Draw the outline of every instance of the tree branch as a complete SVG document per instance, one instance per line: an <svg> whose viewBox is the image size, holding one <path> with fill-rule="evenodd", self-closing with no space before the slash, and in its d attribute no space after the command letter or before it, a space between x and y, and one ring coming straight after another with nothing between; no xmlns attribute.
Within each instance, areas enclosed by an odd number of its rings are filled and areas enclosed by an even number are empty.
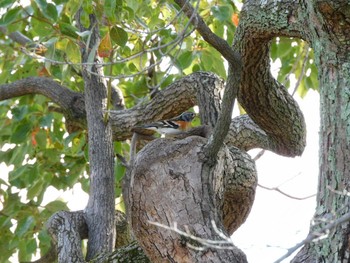
<svg viewBox="0 0 350 263"><path fill-rule="evenodd" d="M311 232L308 235L304 240L297 244L293 247L288 249L287 253L274 262L275 263L279 263L291 255L298 249L304 245L305 245L312 242L316 239L323 235L327 234L329 231L337 227L346 222L350 221L350 212L345 214L336 220L333 221L323 227L319 230Z"/></svg>
<svg viewBox="0 0 350 263"><path fill-rule="evenodd" d="M213 163L220 148L227 134L231 120L232 112L235 99L237 95L240 81L241 67L240 55L232 49L226 41L212 32L201 17L187 1L183 0L174 0L183 10L189 18L194 17L193 22L196 29L206 41L216 49L229 63L229 72L222 104L222 110L218 118L212 137L209 141L204 150L209 162Z"/></svg>
<svg viewBox="0 0 350 263"><path fill-rule="evenodd" d="M92 58L96 63L90 67L82 67L82 73L84 81L85 108L87 115L88 145L89 143L89 177L90 181L89 198L87 206L85 210L86 215L85 219L88 226L89 236L86 259L91 260L102 252L112 252L114 247L116 234L115 229L115 188L114 165L114 155L112 131L112 127L109 121L105 122L103 116L107 106L107 86L103 74L102 67L99 65L100 59L97 55L97 48L100 42L100 34L98 22L95 15L89 14L89 20L90 24L89 29L91 33L88 44L82 41L80 44L83 63L87 62ZM76 14L77 25L81 31L86 31L80 19L81 12L83 12L82 7ZM97 73L92 75L90 72Z"/></svg>
<svg viewBox="0 0 350 263"><path fill-rule="evenodd" d="M270 72L270 65L269 48L271 39L275 36L283 34L289 34L289 36L301 36L299 29L300 23L295 22L297 18L299 6L297 2L285 2L280 5L273 2L263 4L256 1L249 1L244 6L241 12L241 21L235 34L235 40L234 47L241 53L243 66L242 79L238 95L238 101L243 107L252 119L268 136L270 142L273 142L276 153L287 156L292 156L299 155L303 152L306 142L306 128L303 115L295 101L283 85L277 82L272 76ZM281 22L273 26L269 15L272 12L278 14L275 19ZM257 17L255 12L261 14ZM266 27L266 23L272 24ZM263 11L266 15L262 15ZM268 21L264 21L265 17Z"/></svg>
<svg viewBox="0 0 350 263"><path fill-rule="evenodd" d="M202 18L190 4L189 1L183 0L175 0L176 3L181 7L188 18L194 17L193 22L192 23L198 32L200 33L204 40L214 47L229 63L234 64L239 64L239 57L237 53L233 51L227 42L223 39L214 34L206 24Z"/></svg>
<svg viewBox="0 0 350 263"><path fill-rule="evenodd" d="M177 262L200 262L203 255L185 246L187 242L195 246L190 240L180 237L175 233L150 225L149 221L167 225L177 222L181 229L188 225L189 233L199 238L210 240L218 239L218 230L226 235L236 228L235 222L231 225L232 220L239 224L245 219L245 209L251 206L251 200L245 203L241 203L243 210L237 209L232 216L232 204L236 201L236 209L238 202L244 200L237 198L244 196L255 187L249 184L255 180L243 180L246 178L237 178L243 174L236 173L239 161L232 159L227 148L225 148L219 152L219 162L213 171L215 180L211 183L215 189L214 196L209 198L209 185L202 179L202 170L204 165L198 153L206 143L206 139L196 136L191 136L182 140L162 139L155 140L150 143L139 152L130 171L130 178L129 195L123 195L129 202L131 222L135 235L151 260L157 262L165 261L170 258ZM208 261L215 259L219 262L247 262L244 254L233 245L231 250L219 250L208 247L204 250ZM214 200L215 204L221 207L214 211L219 211L218 218L225 218L225 227L221 220L211 217L213 210L208 204ZM239 180L243 188L238 188L234 184ZM224 195L224 207L227 213L223 213L222 199ZM217 229L212 226L213 219L217 225ZM159 191L159 189L169 189L169 191ZM156 197L161 202L153 202ZM187 201L179 203L178 199ZM230 199L233 203L225 202ZM231 195L224 194L231 191ZM241 221L242 214L244 219ZM253 190L251 194L255 195Z"/></svg>
<svg viewBox="0 0 350 263"><path fill-rule="evenodd" d="M87 225L86 225L83 211L71 212L62 211L53 215L48 221L46 226L52 238L53 243L57 247L58 257L58 262L85 262L82 252L81 245L81 240L88 235Z"/></svg>
<svg viewBox="0 0 350 263"><path fill-rule="evenodd" d="M162 119L167 119L176 116L197 104L201 100L201 96L214 96L218 98L213 101L220 100L220 92L224 86L224 82L214 74L203 72L196 72L181 79L169 85L166 89L162 90L152 99L148 103L125 110L114 110L110 111L110 121L112 125L115 140L125 140L132 137L132 128L143 123L147 123ZM63 109L63 113L70 117L68 120L82 129L86 129L86 118L84 94L73 91L48 78L30 77L13 83L0 85L0 100L3 100L29 94L40 94L47 97L57 104ZM248 115L242 115L232 119L227 137L225 139L225 144L247 151L254 148L261 148L277 152L279 147L272 137L267 135ZM209 101L200 107L200 111L207 114L201 114L201 118L203 122L209 124L213 128L216 124L221 107L220 103L216 106Z"/></svg>
<svg viewBox="0 0 350 263"><path fill-rule="evenodd" d="M216 156L224 141L229 129L231 121L232 112L234 104L235 99L237 95L240 81L241 70L240 67L240 62L234 67L237 71L233 71L233 67L234 66L230 65L229 72L223 99L222 104L222 109L217 120L217 124L214 129L212 137L209 140L204 150L205 154L208 159L209 163L213 164L215 162Z"/></svg>
<svg viewBox="0 0 350 263"><path fill-rule="evenodd" d="M7 29L5 26L0 26L0 32L1 32L6 35L8 35L9 38L23 46L25 46L29 43L34 43L33 41L21 33L17 31L12 33L8 34Z"/></svg>

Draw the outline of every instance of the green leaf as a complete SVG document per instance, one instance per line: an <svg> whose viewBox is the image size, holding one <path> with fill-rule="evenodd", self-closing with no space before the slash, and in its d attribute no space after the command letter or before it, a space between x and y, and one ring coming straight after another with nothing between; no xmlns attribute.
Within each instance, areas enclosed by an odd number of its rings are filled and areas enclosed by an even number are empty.
<svg viewBox="0 0 350 263"><path fill-rule="evenodd" d="M1 1L0 2L0 8L7 8L9 6L13 4L13 0L3 0Z"/></svg>
<svg viewBox="0 0 350 263"><path fill-rule="evenodd" d="M53 213L59 211L68 211L69 209L66 204L66 203L60 200L57 200L53 201L49 203L45 206L46 209Z"/></svg>
<svg viewBox="0 0 350 263"><path fill-rule="evenodd" d="M33 216L28 216L28 217L24 219L19 221L15 232L17 236L21 237L25 235L28 231L34 227L34 224L35 220Z"/></svg>
<svg viewBox="0 0 350 263"><path fill-rule="evenodd" d="M112 28L110 34L112 41L113 41L117 44L122 47L124 47L128 40L128 36L127 32L123 29L119 27L116 26Z"/></svg>
<svg viewBox="0 0 350 263"><path fill-rule="evenodd" d="M110 22L115 22L116 20L115 14L116 6L116 0L105 0L104 7L105 13Z"/></svg>
<svg viewBox="0 0 350 263"><path fill-rule="evenodd" d="M17 121L21 121L28 113L28 106L26 105L18 107L12 109L13 119Z"/></svg>
<svg viewBox="0 0 350 263"><path fill-rule="evenodd" d="M211 11L216 19L217 19L222 22L227 21L229 21L231 17L232 11L232 7L228 5L219 6L215 5L216 6L211 7Z"/></svg>
<svg viewBox="0 0 350 263"><path fill-rule="evenodd" d="M193 52L189 51L185 51L177 58L177 62L178 66L182 69L185 69L191 65L193 60Z"/></svg>
<svg viewBox="0 0 350 263"><path fill-rule="evenodd" d="M0 26L6 26L10 24L15 21L21 12L23 10L19 7L18 7L11 9L7 11L5 15L0 19Z"/></svg>
<svg viewBox="0 0 350 263"><path fill-rule="evenodd" d="M41 10L45 10L47 7L47 1L45 0L35 0L36 3Z"/></svg>
<svg viewBox="0 0 350 263"><path fill-rule="evenodd" d="M32 24L31 22L32 28L35 34L41 37L48 36L50 36L53 32L53 31L52 27L48 24L43 22L36 19L33 19Z"/></svg>
<svg viewBox="0 0 350 263"><path fill-rule="evenodd" d="M21 143L25 141L27 139L32 127L33 126L29 123L25 122L26 123L21 124L15 128L14 132L11 137L11 142L14 143Z"/></svg>
<svg viewBox="0 0 350 263"><path fill-rule="evenodd" d="M201 66L202 64L205 70L216 72L215 73L224 78L226 77L226 71L223 63L223 59L221 57L220 53L217 52L217 51L210 47L206 48L208 49L203 49L201 53Z"/></svg>
<svg viewBox="0 0 350 263"><path fill-rule="evenodd" d="M22 166L22 161L23 163L24 158L27 153L29 149L28 145L20 145L22 146L17 146L13 149L13 153L9 162L10 163L14 165L16 166L14 167Z"/></svg>
<svg viewBox="0 0 350 263"><path fill-rule="evenodd" d="M27 239L26 244L26 249L27 255L31 255L32 254L36 251L37 247L37 243L35 238L32 238L28 241Z"/></svg>
<svg viewBox="0 0 350 263"><path fill-rule="evenodd" d="M47 140L47 132L45 130L41 129L40 129L35 136L35 139L37 144L40 148L44 149L46 148Z"/></svg>
<svg viewBox="0 0 350 263"><path fill-rule="evenodd" d="M76 43L72 41L68 41L67 44L66 49L66 53L69 60L74 63L79 63L81 62L81 58L80 49Z"/></svg>
<svg viewBox="0 0 350 263"><path fill-rule="evenodd" d="M48 2L47 7L45 10L44 15L48 18L54 21L57 21L58 15L58 13L55 5L51 3L49 3Z"/></svg>
<svg viewBox="0 0 350 263"><path fill-rule="evenodd" d="M48 113L42 117L39 122L40 123L40 127L44 128L51 127L52 122L54 117L52 113Z"/></svg>
<svg viewBox="0 0 350 263"><path fill-rule="evenodd" d="M35 196L36 197L39 196L43 191L44 190L43 185L44 187L44 183L43 181L39 179L34 184L29 187L28 188L27 197L29 200L33 200Z"/></svg>
<svg viewBox="0 0 350 263"><path fill-rule="evenodd" d="M9 173L9 181L12 185L16 183L15 182L16 180L21 178L23 174L24 176L29 170L27 165L25 165L20 167L16 169L15 169ZM15 185L18 186L18 185L19 184Z"/></svg>
<svg viewBox="0 0 350 263"><path fill-rule="evenodd" d="M65 9L67 16L73 17L76 14L80 7L83 1L84 0L70 0L67 2L67 6L66 4Z"/></svg>
<svg viewBox="0 0 350 263"><path fill-rule="evenodd" d="M63 22L62 22L58 24L61 32L62 34L73 38L76 39L78 38L78 34L77 33L78 29L70 24Z"/></svg>
<svg viewBox="0 0 350 263"><path fill-rule="evenodd" d="M295 51L292 47L292 45L293 39L287 38L281 38L279 43L277 46L277 57L282 58L288 57L293 58L294 53Z"/></svg>

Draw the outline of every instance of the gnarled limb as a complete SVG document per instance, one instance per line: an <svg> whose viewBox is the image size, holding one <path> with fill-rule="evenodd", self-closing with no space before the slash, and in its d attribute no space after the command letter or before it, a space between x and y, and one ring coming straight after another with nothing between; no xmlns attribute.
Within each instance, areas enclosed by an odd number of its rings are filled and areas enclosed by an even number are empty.
<svg viewBox="0 0 350 263"><path fill-rule="evenodd" d="M259 18L265 17L260 13L259 2L251 1L245 4L241 12L241 22L236 31L234 47L241 53L243 66L242 77L240 88L238 95L238 100L252 119L268 136L268 140L274 144L276 153L283 155L290 156L300 155L304 150L306 142L306 128L304 118L297 104L285 88L273 78L270 72L270 66L269 47L271 39L279 34L280 36L284 32L283 27L289 27L287 32L292 32L296 36L301 36L298 30L301 25L290 20L293 16L297 16L299 5L295 2L280 4L274 1L267 1L266 5L260 4L265 6L265 11L273 12L277 14L276 20L281 22L275 25L270 28L266 27L265 21L257 20L256 14L259 13ZM266 23L271 23L270 16L266 15ZM252 12L253 8L257 12Z"/></svg>

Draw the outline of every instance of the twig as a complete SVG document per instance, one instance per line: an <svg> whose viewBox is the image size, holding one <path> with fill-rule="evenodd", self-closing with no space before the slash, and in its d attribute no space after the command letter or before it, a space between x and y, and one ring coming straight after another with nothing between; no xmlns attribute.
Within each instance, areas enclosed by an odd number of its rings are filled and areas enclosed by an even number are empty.
<svg viewBox="0 0 350 263"><path fill-rule="evenodd" d="M296 197L286 193L281 190L277 187L267 187L260 184L258 184L258 186L264 189L272 191L276 191L292 199L299 200L305 200L313 197L317 195L315 194L314 194L304 197Z"/></svg>
<svg viewBox="0 0 350 263"><path fill-rule="evenodd" d="M281 262L292 254L303 245L313 242L316 237L317 239L320 235L325 234L327 234L330 230L350 220L350 212L345 214L336 220L328 224L317 232L318 233L314 232L309 233L307 237L301 242L297 244L293 247L288 249L287 253L275 261L274 263L279 263Z"/></svg>
<svg viewBox="0 0 350 263"><path fill-rule="evenodd" d="M294 95L297 90L299 86L301 81L303 78L305 74L305 70L308 58L309 58L309 46L307 43L304 48L304 49L306 53L304 59L302 63L302 67L301 72L295 85L294 89L292 93L292 96L294 96Z"/></svg>
<svg viewBox="0 0 350 263"><path fill-rule="evenodd" d="M148 223L165 229L173 231L184 237L188 238L193 241L202 245L202 247L192 245L187 242L186 244L189 248L202 251L207 248L222 249L235 249L235 247L231 239L223 234L217 227L214 221L212 220L211 222L215 232L224 240L212 240L200 238L190 234L190 231L187 226L185 226L186 232L183 231L177 228L177 222L174 222L174 226L172 227L156 222L148 221Z"/></svg>
<svg viewBox="0 0 350 263"><path fill-rule="evenodd" d="M264 155L265 151L264 149L260 151L259 152L253 159L255 161L256 161L262 157Z"/></svg>

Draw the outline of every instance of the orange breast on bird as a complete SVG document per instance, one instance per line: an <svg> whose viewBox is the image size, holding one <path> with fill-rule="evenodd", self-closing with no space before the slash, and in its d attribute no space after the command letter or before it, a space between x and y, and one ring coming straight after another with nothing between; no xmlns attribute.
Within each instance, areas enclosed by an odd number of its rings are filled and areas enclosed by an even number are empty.
<svg viewBox="0 0 350 263"><path fill-rule="evenodd" d="M180 128L180 130L185 131L189 129L190 127L191 129L191 122L181 121L176 121L176 124L178 124Z"/></svg>

